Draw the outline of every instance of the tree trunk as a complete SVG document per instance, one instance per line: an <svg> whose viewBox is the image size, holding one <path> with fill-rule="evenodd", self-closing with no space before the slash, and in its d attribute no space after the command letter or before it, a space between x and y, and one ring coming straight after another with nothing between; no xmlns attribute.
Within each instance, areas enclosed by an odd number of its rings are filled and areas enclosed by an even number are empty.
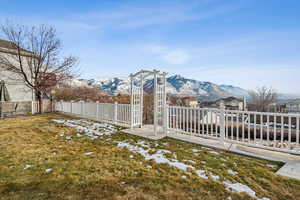
<svg viewBox="0 0 300 200"><path fill-rule="evenodd" d="M41 114L42 112L42 93L41 92L37 90L35 93L36 93L36 100L38 103L38 113Z"/></svg>

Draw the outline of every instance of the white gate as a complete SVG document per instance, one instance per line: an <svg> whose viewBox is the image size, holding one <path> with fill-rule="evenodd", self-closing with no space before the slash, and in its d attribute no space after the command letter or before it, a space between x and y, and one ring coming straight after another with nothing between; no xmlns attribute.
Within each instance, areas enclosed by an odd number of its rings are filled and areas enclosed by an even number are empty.
<svg viewBox="0 0 300 200"><path fill-rule="evenodd" d="M164 132L167 130L167 117L166 112L167 114L166 105L166 72L161 72L157 70L149 71L145 70L141 70L135 74L130 74L131 80L131 128L139 127L140 129L143 125L143 96L144 80L150 76L153 76L153 85L154 107L154 134L156 135L159 128L162 128Z"/></svg>

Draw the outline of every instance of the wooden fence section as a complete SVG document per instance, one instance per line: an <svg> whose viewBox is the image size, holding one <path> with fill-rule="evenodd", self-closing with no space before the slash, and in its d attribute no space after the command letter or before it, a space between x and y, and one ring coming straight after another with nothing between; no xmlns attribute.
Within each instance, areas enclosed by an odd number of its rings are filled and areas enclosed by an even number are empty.
<svg viewBox="0 0 300 200"><path fill-rule="evenodd" d="M24 115L28 114L32 112L32 103L31 101L27 101L25 102L0 102L0 114L1 118L13 116L20 115Z"/></svg>
<svg viewBox="0 0 300 200"><path fill-rule="evenodd" d="M52 102L49 100L43 100L41 105L36 101L30 101L10 102L0 102L0 118L11 117L21 115L29 115L38 113L39 111L40 105L42 113L50 112L54 111Z"/></svg>

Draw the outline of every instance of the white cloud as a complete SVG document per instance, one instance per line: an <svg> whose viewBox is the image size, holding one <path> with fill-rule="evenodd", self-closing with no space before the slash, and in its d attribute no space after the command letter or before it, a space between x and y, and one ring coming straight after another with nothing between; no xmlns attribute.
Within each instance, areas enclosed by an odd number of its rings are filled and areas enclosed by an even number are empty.
<svg viewBox="0 0 300 200"><path fill-rule="evenodd" d="M161 60L169 64L179 65L180 64L185 64L189 61L190 57L188 53L184 50L180 49L177 48L173 49L169 47L160 45L152 45L148 46L144 49L148 52L151 53L157 57Z"/></svg>

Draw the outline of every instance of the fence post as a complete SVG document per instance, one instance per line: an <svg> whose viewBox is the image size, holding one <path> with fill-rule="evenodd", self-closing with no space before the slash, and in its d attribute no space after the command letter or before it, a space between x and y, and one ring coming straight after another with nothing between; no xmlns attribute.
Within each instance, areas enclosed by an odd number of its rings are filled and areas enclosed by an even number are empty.
<svg viewBox="0 0 300 200"><path fill-rule="evenodd" d="M96 120L99 121L99 101L96 101Z"/></svg>
<svg viewBox="0 0 300 200"><path fill-rule="evenodd" d="M4 115L3 117L3 104L4 103L0 102L0 119L3 119Z"/></svg>
<svg viewBox="0 0 300 200"><path fill-rule="evenodd" d="M117 122L117 119L118 115L117 117L118 113L118 104L116 101L114 104L114 124L118 123Z"/></svg>
<svg viewBox="0 0 300 200"><path fill-rule="evenodd" d="M31 113L34 114L35 109L34 108L34 104L35 106L34 101L31 101Z"/></svg>
<svg viewBox="0 0 300 200"><path fill-rule="evenodd" d="M223 143L225 140L225 107L224 103L221 102L220 107L220 141Z"/></svg>
<svg viewBox="0 0 300 200"><path fill-rule="evenodd" d="M55 106L56 102L54 102L51 98L51 113L52 113L56 111Z"/></svg>
<svg viewBox="0 0 300 200"><path fill-rule="evenodd" d="M61 112L65 113L63 112L65 112L63 106L63 100L60 101L61 107Z"/></svg>
<svg viewBox="0 0 300 200"><path fill-rule="evenodd" d="M70 101L70 112L73 113L73 102L75 101Z"/></svg>
<svg viewBox="0 0 300 200"><path fill-rule="evenodd" d="M81 116L85 115L84 114L84 101L81 101Z"/></svg>
<svg viewBox="0 0 300 200"><path fill-rule="evenodd" d="M134 93L133 88L134 90L133 76L134 75L130 74L131 83L130 90L131 97L130 104L130 129L133 129L134 123L133 125L134 121L134 113L135 115L134 111L135 107L134 109L134 95L133 91Z"/></svg>

